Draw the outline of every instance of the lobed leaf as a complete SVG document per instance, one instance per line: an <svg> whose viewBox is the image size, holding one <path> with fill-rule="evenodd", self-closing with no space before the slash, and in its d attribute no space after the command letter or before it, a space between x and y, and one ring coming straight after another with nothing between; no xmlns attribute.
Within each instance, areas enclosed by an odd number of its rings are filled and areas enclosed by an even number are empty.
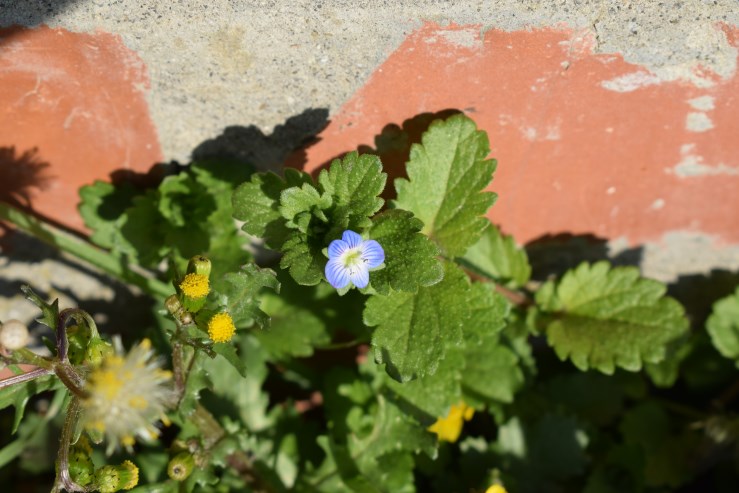
<svg viewBox="0 0 739 493"><path fill-rule="evenodd" d="M214 284L214 292L221 306L225 308L231 315L237 328L251 325L252 320L262 327L267 327L269 323L269 316L260 309L261 298L260 292L265 287L279 292L280 284L275 276L274 272L269 269L262 269L253 264L245 264L239 272L226 274Z"/></svg>
<svg viewBox="0 0 739 493"><path fill-rule="evenodd" d="M503 235L497 227L491 224L484 232L477 243L471 246L460 260L465 265L469 267L477 273L497 282L504 284L512 288L523 287L531 276L531 267L525 250L518 247L511 236Z"/></svg>
<svg viewBox="0 0 739 493"><path fill-rule="evenodd" d="M379 197L385 187L387 176L382 170L382 164L377 156L366 154L360 155L356 152L349 152L341 160L335 159L328 170L322 170L319 175L318 182L324 194L332 198L332 205L330 213L332 227L328 234L330 238L339 237L344 230L360 231L368 227L371 223L368 218L375 214L382 207L384 200Z"/></svg>
<svg viewBox="0 0 739 493"><path fill-rule="evenodd" d="M242 229L247 233L264 239L268 247L275 249L280 249L290 232L285 225L285 220L280 211L280 197L283 190L293 187L299 187L307 183L313 183L310 175L287 167L284 171L284 180L273 173L257 173L251 176L250 181L243 183L237 187L232 196L233 212L233 217L244 222Z"/></svg>
<svg viewBox="0 0 739 493"><path fill-rule="evenodd" d="M559 283L547 283L537 294L536 299L546 313L546 332L549 343L562 360L569 358L581 371L593 368L611 375L617 366L630 371L638 371L645 362L656 363L665 358L667 344L683 335L689 326L683 308L677 301L665 295L666 287L657 281L640 278L637 268L627 267L611 268L607 261L592 264L584 263L565 274Z"/></svg>
<svg viewBox="0 0 739 493"><path fill-rule="evenodd" d="M444 278L441 282L432 286L420 288L417 293L393 292L386 296L378 295L373 296L367 301L364 313L365 324L369 326L377 326L372 338L375 360L380 364L386 364L386 370L391 377L401 382L405 382L428 375L434 374L450 348L460 345L462 341L462 326L467 315L466 304L469 282L465 274L454 264L446 262Z"/></svg>
<svg viewBox="0 0 739 493"><path fill-rule="evenodd" d="M385 268L371 273L370 279L373 287L379 294L388 294L390 290L414 292L421 286L430 286L440 281L443 276L443 267L436 257L439 253L438 247L425 236L419 232L424 225L408 211L398 210L389 210L379 214L373 218L373 223L369 233L369 237L379 242L385 253Z"/></svg>
<svg viewBox="0 0 739 493"><path fill-rule="evenodd" d="M713 306L713 311L706 323L706 328L711 338L713 345L725 357L734 360L739 368L739 287L734 293L717 301Z"/></svg>
<svg viewBox="0 0 739 493"><path fill-rule="evenodd" d="M407 165L408 179L396 179L395 184L397 192L396 207L410 211L424 223L423 233L427 235L439 245L446 257L462 256L470 245L475 243L490 222L483 216L494 202L495 194L481 191L489 184L496 166L495 160L484 160L490 151L486 133L477 129L475 123L464 115L457 114L444 121L438 120L432 124L422 138L422 143L413 145Z"/></svg>

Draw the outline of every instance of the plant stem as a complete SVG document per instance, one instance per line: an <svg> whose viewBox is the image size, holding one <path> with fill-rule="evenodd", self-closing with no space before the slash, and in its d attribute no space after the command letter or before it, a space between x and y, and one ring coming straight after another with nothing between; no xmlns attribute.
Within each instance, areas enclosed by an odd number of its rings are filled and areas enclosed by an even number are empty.
<svg viewBox="0 0 739 493"><path fill-rule="evenodd" d="M108 252L91 244L83 239L53 226L28 213L0 201L0 220L4 220L13 224L19 229L65 252L69 253L103 271L140 288L150 295L165 297L172 293L172 288L165 283L153 277L150 273L144 274L134 271L135 266L130 265L124 260L115 256Z"/></svg>

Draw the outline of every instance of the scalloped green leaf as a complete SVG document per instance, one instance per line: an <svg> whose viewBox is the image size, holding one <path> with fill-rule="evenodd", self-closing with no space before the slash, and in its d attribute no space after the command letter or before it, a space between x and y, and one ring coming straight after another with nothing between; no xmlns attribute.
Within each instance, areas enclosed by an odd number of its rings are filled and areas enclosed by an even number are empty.
<svg viewBox="0 0 739 493"><path fill-rule="evenodd" d="M261 298L260 293L263 288L268 288L275 291L279 291L280 284L272 270L260 268L253 264L248 264L243 266L240 271L226 274L214 284L214 293L218 303L230 313L237 327L244 327L250 325L253 321L263 328L269 326L269 316L260 309Z"/></svg>
<svg viewBox="0 0 739 493"><path fill-rule="evenodd" d="M396 207L410 211L424 223L423 233L427 235L440 246L444 254L449 257L462 256L471 245L477 242L480 236L489 223L484 215L493 204L497 195L483 191L490 183L497 161L485 159L489 152L489 145L486 133L478 130L474 121L459 113L444 121L438 120L432 123L422 137L422 143L413 145L407 165L408 179L395 179L397 194Z"/></svg>
<svg viewBox="0 0 739 493"><path fill-rule="evenodd" d="M233 217L243 222L242 229L247 233L264 239L268 247L278 250L291 232L285 225L285 219L280 212L280 197L283 190L293 187L299 187L306 183L313 183L312 178L308 174L287 167L284 171L284 180L272 172L252 174L250 181L241 184L232 194Z"/></svg>
<svg viewBox="0 0 739 493"><path fill-rule="evenodd" d="M322 170L318 178L318 182L324 194L332 197L332 206L330 212L332 229L328 232L328 237L339 237L344 230L360 231L370 226L371 222L369 218L381 208L384 202L379 196L384 189L388 175L382 172L382 164L377 156L368 154L360 155L356 152L350 152L341 159L333 160L328 170Z"/></svg>
<svg viewBox="0 0 739 493"><path fill-rule="evenodd" d="M325 193L320 193L312 184L304 183L299 187L293 187L283 190L280 196L280 205L279 210L282 217L286 219L286 227L296 229L307 234L309 226L314 216L324 223L329 221L324 211L332 205L332 199L330 195Z"/></svg>
<svg viewBox="0 0 739 493"><path fill-rule="evenodd" d="M739 368L739 286L733 294L723 298L714 303L712 313L705 324L714 346L724 357L734 360Z"/></svg>
<svg viewBox="0 0 739 493"><path fill-rule="evenodd" d="M86 225L92 232L90 240L99 246L117 251L126 240L121 236L120 229L125 219L124 214L127 208L132 205L133 197L142 193L129 184L125 183L120 187L97 179L93 184L84 186L79 189L80 201L77 208Z"/></svg>
<svg viewBox="0 0 739 493"><path fill-rule="evenodd" d="M377 326L372 337L372 344L376 362L386 364L386 371L394 379L404 382L435 373L449 349L462 343L462 326L467 315L466 303L470 284L465 274L454 264L446 262L444 280L432 286L420 288L417 293L393 292L386 296L374 295L367 301L363 317L366 325Z"/></svg>
<svg viewBox="0 0 739 493"><path fill-rule="evenodd" d="M580 371L594 368L606 374L612 374L617 366L630 371L639 371L644 363L657 363L665 357L667 345L684 334L688 326L683 307L674 299L665 295L666 289L662 283L640 277L638 269L631 267L612 268L607 261L592 264L584 263L566 273L558 283L548 283L537 293L536 300L543 310L548 341L562 361L569 358Z"/></svg>
<svg viewBox="0 0 739 493"><path fill-rule="evenodd" d="M484 232L477 243L471 246L459 261L470 268L475 272L487 278L514 288L521 287L527 283L531 275L531 267L525 250L517 246L513 237L501 233L497 226L491 224Z"/></svg>
<svg viewBox="0 0 739 493"><path fill-rule="evenodd" d="M385 267L372 273L370 279L373 287L379 294L388 294L390 290L415 292L420 286L430 286L440 281L443 277L443 267L436 257L439 253L439 248L424 235L420 233L424 223L413 217L411 212L396 209L382 212L373 218L373 224L369 232L369 237L379 242L385 253Z"/></svg>
<svg viewBox="0 0 739 493"><path fill-rule="evenodd" d="M323 245L321 241L298 231L294 231L283 244L282 249L284 254L280 262L280 267L284 269L289 269L289 273L298 284L311 286L317 284L324 278L324 268L327 260L323 253L323 248L327 245Z"/></svg>

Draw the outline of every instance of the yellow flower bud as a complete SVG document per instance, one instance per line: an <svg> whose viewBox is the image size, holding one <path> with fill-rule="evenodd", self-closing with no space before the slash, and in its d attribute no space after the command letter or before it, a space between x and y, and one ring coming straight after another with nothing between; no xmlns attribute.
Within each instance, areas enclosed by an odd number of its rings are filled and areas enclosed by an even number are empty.
<svg viewBox="0 0 739 493"><path fill-rule="evenodd" d="M462 402L458 405L452 405L450 410L447 416L442 418L438 418L436 422L427 430L437 434L439 440L455 443L460 436L464 421L469 421L473 416L475 410Z"/></svg>

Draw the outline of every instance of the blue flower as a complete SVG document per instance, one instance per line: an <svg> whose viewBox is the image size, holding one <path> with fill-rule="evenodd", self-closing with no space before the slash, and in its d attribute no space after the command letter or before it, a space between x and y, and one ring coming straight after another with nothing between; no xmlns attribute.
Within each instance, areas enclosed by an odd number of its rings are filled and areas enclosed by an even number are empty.
<svg viewBox="0 0 739 493"><path fill-rule="evenodd" d="M345 230L341 239L332 241L328 248L329 260L325 268L325 275L330 284L337 289L345 288L351 283L358 288L365 288L369 282L369 270L379 266L384 262L385 254L379 243L374 240L363 240L360 235L350 230Z"/></svg>

